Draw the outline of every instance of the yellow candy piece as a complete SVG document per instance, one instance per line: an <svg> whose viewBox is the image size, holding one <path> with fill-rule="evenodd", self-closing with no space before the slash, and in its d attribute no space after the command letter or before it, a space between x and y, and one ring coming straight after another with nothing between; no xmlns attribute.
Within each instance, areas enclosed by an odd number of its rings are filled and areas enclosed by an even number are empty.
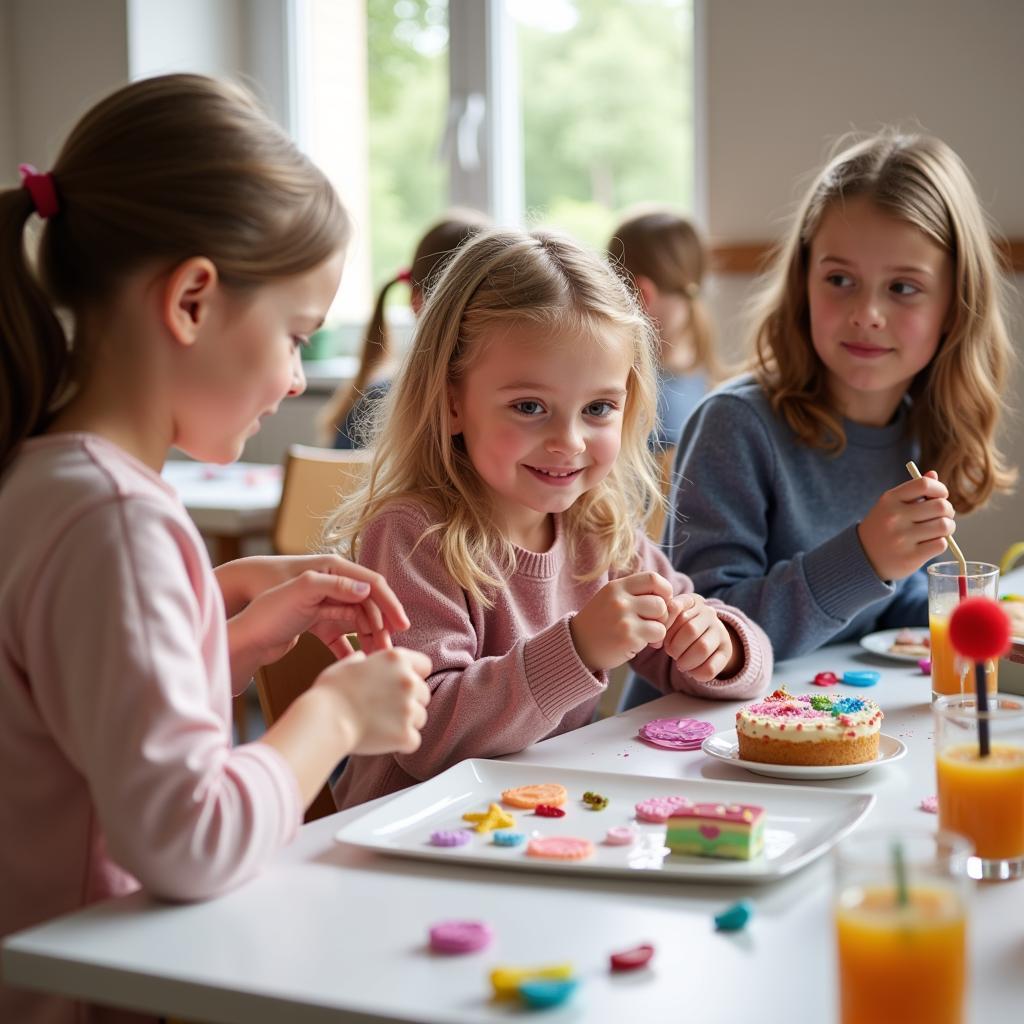
<svg viewBox="0 0 1024 1024"><path fill-rule="evenodd" d="M475 823L475 830L479 833L485 833L499 829L512 827L516 824L514 817L509 813L505 811L496 803L491 803L487 812L483 813L467 813L463 815L463 820Z"/></svg>
<svg viewBox="0 0 1024 1024"><path fill-rule="evenodd" d="M571 980L574 970L569 962L533 968L519 968L499 967L492 970L490 977L495 999L504 1000L517 998L519 986L524 982L534 980L547 980L562 981Z"/></svg>

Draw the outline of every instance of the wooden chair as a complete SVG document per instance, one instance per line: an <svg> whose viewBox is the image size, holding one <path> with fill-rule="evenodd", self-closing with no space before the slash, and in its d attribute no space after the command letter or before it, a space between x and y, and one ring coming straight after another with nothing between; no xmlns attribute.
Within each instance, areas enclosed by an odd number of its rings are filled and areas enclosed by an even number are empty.
<svg viewBox="0 0 1024 1024"><path fill-rule="evenodd" d="M671 489L672 471L676 453L676 446L672 446L658 453L657 457L661 472L661 482L662 494L667 498ZM665 510L658 506L652 513L648 521L647 528L648 536L656 543L660 543L665 521Z"/></svg>
<svg viewBox="0 0 1024 1024"><path fill-rule="evenodd" d="M366 451L344 451L292 445L287 454L281 497L272 534L273 547L278 554L299 555L318 551L324 521L343 496L362 480L369 464L370 453ZM276 663L260 668L255 675L261 709L266 725L270 726L298 696L308 689L321 671L335 661L334 656L319 639L310 634L303 634L294 648ZM308 822L335 812L336 808L329 790L325 785L307 811L304 819Z"/></svg>
<svg viewBox="0 0 1024 1024"><path fill-rule="evenodd" d="M322 670L335 662L334 656L318 638L309 633L301 635L294 648L278 661L257 670L256 683L260 706L265 722L268 727L276 721L296 698L308 689ZM329 787L325 785L306 811L305 818L306 823L337 812Z"/></svg>
<svg viewBox="0 0 1024 1024"><path fill-rule="evenodd" d="M272 533L273 547L278 554L300 555L318 551L325 520L343 497L365 479L372 453L365 450L334 450L302 445L291 445L286 458L281 497Z"/></svg>

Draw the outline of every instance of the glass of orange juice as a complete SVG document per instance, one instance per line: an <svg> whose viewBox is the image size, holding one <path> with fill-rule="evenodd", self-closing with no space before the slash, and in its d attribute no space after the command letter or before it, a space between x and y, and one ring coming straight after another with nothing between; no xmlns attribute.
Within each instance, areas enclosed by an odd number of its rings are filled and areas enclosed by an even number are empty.
<svg viewBox="0 0 1024 1024"><path fill-rule="evenodd" d="M1001 694L988 697L988 711L979 712L974 694L941 697L933 705L936 721L936 762L940 827L968 837L977 852L968 869L972 877L996 880L1024 877L1024 698ZM979 745L979 722L988 722L989 753L982 758Z"/></svg>
<svg viewBox="0 0 1024 1024"><path fill-rule="evenodd" d="M928 600L930 636L931 675L933 699L938 696L972 691L974 686L973 678L967 679L971 666L954 653L948 634L949 620L960 599L959 587L960 565L955 561L928 565ZM995 564L968 561L966 565L967 596L984 596L995 600L998 595L999 568ZM986 678L989 692L996 693L998 680L998 661L993 659L986 663Z"/></svg>
<svg viewBox="0 0 1024 1024"><path fill-rule="evenodd" d="M839 973L840 1024L962 1024L965 1018L965 995L967 982L966 929L969 880L966 867L971 853L970 843L960 835L896 828L860 832L843 841L835 852L836 886L835 919Z"/></svg>

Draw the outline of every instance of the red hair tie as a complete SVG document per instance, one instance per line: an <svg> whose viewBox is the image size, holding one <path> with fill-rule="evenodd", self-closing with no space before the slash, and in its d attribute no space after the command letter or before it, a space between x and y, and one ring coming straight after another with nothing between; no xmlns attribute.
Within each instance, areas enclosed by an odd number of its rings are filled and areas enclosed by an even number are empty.
<svg viewBox="0 0 1024 1024"><path fill-rule="evenodd" d="M406 268L397 272L395 280L399 282L411 283L412 279L411 269Z"/></svg>
<svg viewBox="0 0 1024 1024"><path fill-rule="evenodd" d="M54 179L51 173L40 173L32 164L20 164L19 172L23 186L29 193L37 213L42 219L46 219L56 214L59 210L59 206Z"/></svg>

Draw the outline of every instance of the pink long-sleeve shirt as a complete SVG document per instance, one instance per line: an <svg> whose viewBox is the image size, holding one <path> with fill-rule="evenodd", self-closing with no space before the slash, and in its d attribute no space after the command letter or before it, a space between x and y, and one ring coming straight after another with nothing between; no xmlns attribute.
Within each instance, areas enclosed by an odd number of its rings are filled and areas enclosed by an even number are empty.
<svg viewBox="0 0 1024 1024"><path fill-rule="evenodd" d="M293 772L278 753L264 743L232 748L230 678L224 603L202 540L172 489L158 475L106 440L89 434L59 434L27 440L0 482L0 834L0 936L141 885L162 898L189 900L215 895L255 875L301 825L301 798ZM0 1021L80 1021L73 1003L22 993L0 984Z"/></svg>
<svg viewBox="0 0 1024 1024"><path fill-rule="evenodd" d="M420 540L432 521L424 507L408 502L391 506L367 528L361 544L360 562L384 575L405 607L412 627L398 639L402 645L425 652L432 660L431 701L420 747L414 754L352 757L333 791L339 808L345 808L428 779L466 757L498 757L588 723L607 684L607 674L589 670L580 659L570 634L569 621L615 574L605 574L587 582L575 578L588 561L584 550L579 561L570 561L556 516L556 541L546 553L517 548L515 570L495 594L491 609L476 601L445 572L434 536ZM664 692L680 691L706 698L738 700L756 696L771 678L773 662L770 644L761 629L735 608L712 601L722 619L736 631L743 645L743 664L735 676L701 683L684 673L660 650L648 648L630 662L634 670ZM661 551L638 530L638 571L652 570L667 578L676 594L694 591L689 578L673 569Z"/></svg>

